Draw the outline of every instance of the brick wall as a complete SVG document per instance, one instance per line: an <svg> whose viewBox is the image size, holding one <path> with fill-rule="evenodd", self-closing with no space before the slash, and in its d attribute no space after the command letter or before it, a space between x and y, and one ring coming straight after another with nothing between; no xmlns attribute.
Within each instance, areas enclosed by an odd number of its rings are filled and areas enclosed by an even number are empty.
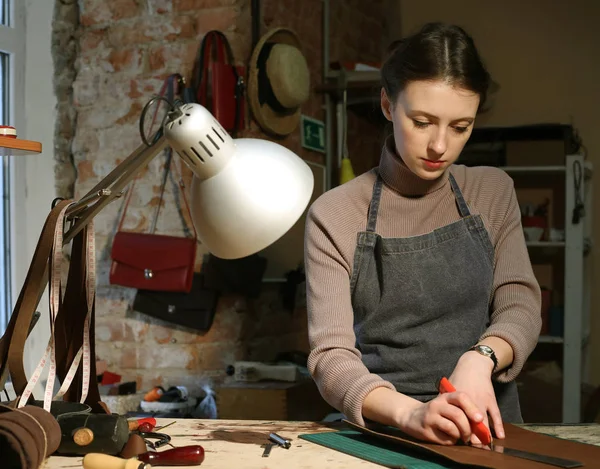
<svg viewBox="0 0 600 469"><path fill-rule="evenodd" d="M198 45L204 33L211 29L220 29L227 34L237 60L244 64L251 54L251 14L249 1L238 0L80 0L74 37L78 38L78 54L73 65L72 108L59 107L59 120L73 120L71 155L57 155L58 162L72 161L77 175L74 187L75 198L83 195L141 143L137 127L141 109L152 94L158 91L166 74L177 72L189 76ZM237 359L273 359L277 352L291 349L308 350L306 335L306 315L301 304L293 314L283 310L277 285L266 285L260 298L252 302L237 296L221 297L213 326L207 334L201 335L150 319L129 309L135 291L109 285L110 248L121 204L116 202L103 210L95 219L98 249L97 355L108 361L109 369L137 382L141 386L181 384L196 388L206 376L217 381L224 376L225 367ZM382 22L381 1L361 2L350 0L333 0L333 13L342 15L332 25L332 58L377 60L381 49L377 26ZM262 0L261 5L263 21L261 33L278 26L289 27L299 33L310 68L313 87L320 82L322 70L322 2L318 0ZM147 228L157 201L162 157L156 157L137 183L125 224L126 230L142 230ZM352 142L351 153L368 155L364 160L379 156L381 132L352 117L352 133L364 136ZM176 210L164 209L157 228L160 233L180 234L181 223ZM299 131L280 142L306 159L319 162L323 156L300 148ZM314 92L302 112L323 120L322 97ZM265 137L252 121L243 134L251 136ZM171 190L165 199L165 207L172 207L174 198ZM72 89L64 86L57 92L68 94Z"/></svg>

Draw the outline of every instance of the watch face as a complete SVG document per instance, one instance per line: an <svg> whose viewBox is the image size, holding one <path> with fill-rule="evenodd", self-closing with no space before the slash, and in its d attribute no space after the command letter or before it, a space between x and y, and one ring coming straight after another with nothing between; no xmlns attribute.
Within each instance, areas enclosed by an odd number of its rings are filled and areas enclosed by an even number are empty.
<svg viewBox="0 0 600 469"><path fill-rule="evenodd" d="M494 353L492 349L488 346L484 345L480 345L482 346L479 346L480 350L486 354L491 355Z"/></svg>

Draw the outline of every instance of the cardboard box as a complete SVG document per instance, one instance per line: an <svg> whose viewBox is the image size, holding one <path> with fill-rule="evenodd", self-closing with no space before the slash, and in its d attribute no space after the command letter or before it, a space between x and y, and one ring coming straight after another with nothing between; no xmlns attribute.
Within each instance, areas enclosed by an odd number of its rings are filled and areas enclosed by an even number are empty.
<svg viewBox="0 0 600 469"><path fill-rule="evenodd" d="M323 400L314 381L309 379L294 383L280 382L258 382L254 383L232 382L218 386L216 393L216 399L218 415L220 419L278 420L294 420L319 421L335 410Z"/></svg>

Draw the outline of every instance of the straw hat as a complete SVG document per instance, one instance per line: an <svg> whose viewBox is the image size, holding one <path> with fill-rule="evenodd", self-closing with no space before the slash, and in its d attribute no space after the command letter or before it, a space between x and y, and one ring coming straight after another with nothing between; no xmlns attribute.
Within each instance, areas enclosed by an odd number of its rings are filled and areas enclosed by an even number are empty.
<svg viewBox="0 0 600 469"><path fill-rule="evenodd" d="M248 88L247 93L252 114L263 130L281 136L287 135L294 131L300 121L300 106L308 100L310 92L310 74L306 60L301 51L300 41L294 32L285 28L276 28L265 34L258 42L252 54L249 65Z"/></svg>

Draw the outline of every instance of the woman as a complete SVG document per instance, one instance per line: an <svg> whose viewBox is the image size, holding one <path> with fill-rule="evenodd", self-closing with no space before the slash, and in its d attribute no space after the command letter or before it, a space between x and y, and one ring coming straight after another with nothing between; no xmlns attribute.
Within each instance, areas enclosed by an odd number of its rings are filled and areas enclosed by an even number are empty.
<svg viewBox="0 0 600 469"><path fill-rule="evenodd" d="M353 421L363 425L365 418L396 427L417 438L442 444L454 444L457 440L479 442L471 433L469 421L484 421L500 439L504 437L503 421L522 422L515 379L535 345L541 328L540 289L533 274L520 221L520 212L512 181L502 170L490 167L469 167L454 165L471 133L478 110L485 100L489 78L471 38L461 28L437 23L424 26L420 32L400 42L382 67L381 109L393 126L393 135L386 140L378 167L322 195L312 206L307 217L305 254L310 344L309 369L324 398ZM458 392L438 394L437 384L446 375Z"/></svg>

